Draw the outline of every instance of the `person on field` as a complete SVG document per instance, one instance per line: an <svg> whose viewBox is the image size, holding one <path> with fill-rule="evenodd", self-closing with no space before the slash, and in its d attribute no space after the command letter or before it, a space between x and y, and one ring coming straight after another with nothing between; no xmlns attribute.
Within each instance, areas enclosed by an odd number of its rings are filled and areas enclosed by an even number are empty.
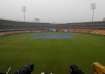
<svg viewBox="0 0 105 74"><path fill-rule="evenodd" d="M31 74L31 73L33 70L34 69L34 65L32 64L27 64L25 65L21 68L13 73L14 74Z"/></svg>
<svg viewBox="0 0 105 74"><path fill-rule="evenodd" d="M45 74L45 72L41 72L41 74Z"/></svg>
<svg viewBox="0 0 105 74"><path fill-rule="evenodd" d="M73 64L74 65L70 65L70 74L84 74L84 72L80 69L79 68L77 65Z"/></svg>

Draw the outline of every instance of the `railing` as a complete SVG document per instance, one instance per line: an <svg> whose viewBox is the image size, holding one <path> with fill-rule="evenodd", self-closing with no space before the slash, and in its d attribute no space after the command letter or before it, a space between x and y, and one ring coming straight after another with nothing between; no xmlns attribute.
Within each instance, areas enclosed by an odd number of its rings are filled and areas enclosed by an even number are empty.
<svg viewBox="0 0 105 74"><path fill-rule="evenodd" d="M94 63L93 64L93 70L94 74L105 74L105 66L104 66L101 64L97 62L96 62Z"/></svg>

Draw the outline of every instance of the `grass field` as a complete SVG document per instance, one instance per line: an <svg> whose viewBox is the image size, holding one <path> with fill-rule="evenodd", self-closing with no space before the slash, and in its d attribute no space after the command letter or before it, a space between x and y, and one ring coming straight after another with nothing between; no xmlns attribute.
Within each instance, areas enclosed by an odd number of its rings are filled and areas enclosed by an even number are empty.
<svg viewBox="0 0 105 74"><path fill-rule="evenodd" d="M69 70L68 68L70 64L75 64L79 65L82 70L87 74L91 73L92 67L91 68L92 63L97 61L105 65L105 36L101 36L95 35L86 34L72 33L72 38L68 39L36 39L32 38L32 35L36 33L24 33L22 34L13 35L7 36L0 36L0 70L1 72L5 72L7 70L8 66L11 66L13 71L17 69L23 65L28 63L32 63L36 66L35 67L33 74L40 74L41 71L52 72L54 72L54 74L69 74ZM62 32L61 34L63 34Z"/></svg>

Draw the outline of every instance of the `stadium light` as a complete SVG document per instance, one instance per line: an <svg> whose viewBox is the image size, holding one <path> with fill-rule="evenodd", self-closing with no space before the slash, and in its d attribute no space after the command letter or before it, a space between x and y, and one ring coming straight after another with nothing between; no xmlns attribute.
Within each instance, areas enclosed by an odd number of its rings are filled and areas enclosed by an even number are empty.
<svg viewBox="0 0 105 74"><path fill-rule="evenodd" d="M91 5L92 13L92 24L94 21L94 15L96 7L96 3L92 3Z"/></svg>
<svg viewBox="0 0 105 74"><path fill-rule="evenodd" d="M24 20L25 22L26 20L26 6L23 6L22 9Z"/></svg>
<svg viewBox="0 0 105 74"><path fill-rule="evenodd" d="M105 22L105 16L103 19L103 22Z"/></svg>

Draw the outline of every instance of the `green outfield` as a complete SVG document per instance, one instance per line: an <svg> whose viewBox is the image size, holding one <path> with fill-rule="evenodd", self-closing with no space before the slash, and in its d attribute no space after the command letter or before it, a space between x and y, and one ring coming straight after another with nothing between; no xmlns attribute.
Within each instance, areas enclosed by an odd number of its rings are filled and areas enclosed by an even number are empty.
<svg viewBox="0 0 105 74"><path fill-rule="evenodd" d="M0 36L0 72L4 72L7 70L8 66L11 66L13 71L17 69L21 66L28 63L32 63L36 66L35 67L33 74L40 74L41 71L50 72L54 72L54 74L67 74L69 73L69 69L68 68L70 64L76 64L80 66L83 71L87 74L91 73L92 67L91 68L92 63L97 61L105 65L105 36L103 36L87 34L74 33L70 34L73 36L69 39L37 39L33 38L33 35L37 33L23 33L21 34L6 36ZM64 33L59 33L62 34ZM51 34L50 32L49 34ZM56 34L58 34L57 32Z"/></svg>

